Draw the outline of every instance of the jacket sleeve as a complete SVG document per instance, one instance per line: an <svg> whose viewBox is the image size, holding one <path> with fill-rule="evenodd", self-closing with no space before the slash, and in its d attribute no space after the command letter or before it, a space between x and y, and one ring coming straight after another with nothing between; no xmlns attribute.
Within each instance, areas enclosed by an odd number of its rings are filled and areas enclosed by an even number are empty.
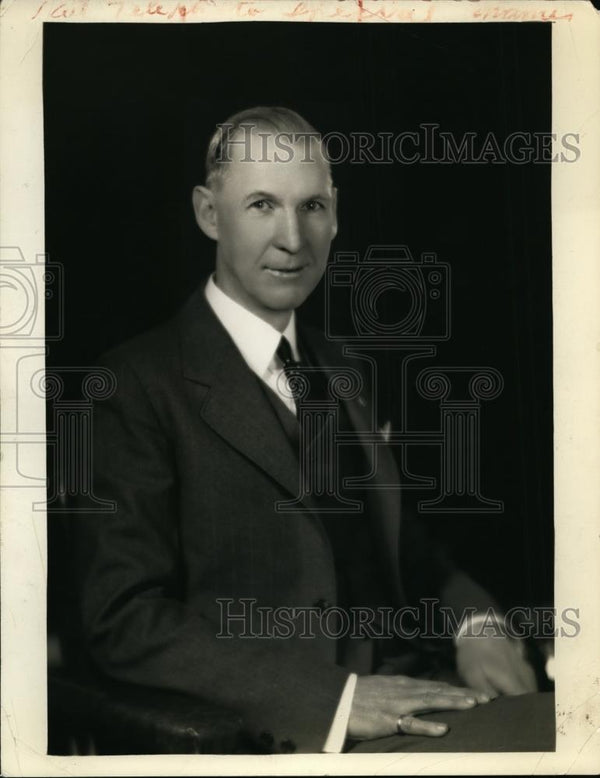
<svg viewBox="0 0 600 778"><path fill-rule="evenodd" d="M108 675L124 681L196 695L239 712L250 734L275 751L321 752L349 673L333 663L325 662L311 640L218 638L219 625L187 598L180 559L177 472L176 454L150 399L152 389L142 383L132 368L121 360L105 362L118 379L114 396L97 404L92 427L94 491L98 497L116 502L114 512L75 513L75 553L80 579L80 612L87 648L96 665Z"/></svg>

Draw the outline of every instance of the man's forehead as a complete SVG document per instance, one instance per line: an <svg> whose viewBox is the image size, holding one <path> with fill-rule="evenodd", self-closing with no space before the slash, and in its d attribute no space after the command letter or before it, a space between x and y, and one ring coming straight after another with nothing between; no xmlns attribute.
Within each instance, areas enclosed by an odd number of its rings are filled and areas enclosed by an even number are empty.
<svg viewBox="0 0 600 778"><path fill-rule="evenodd" d="M222 162L225 172L244 172L248 175L258 175L265 174L269 171L283 175L289 167L294 169L295 174L302 173L310 176L329 175L329 166L323 154L320 140L317 136L306 133L278 132L256 129L249 132L238 132L230 141Z"/></svg>
<svg viewBox="0 0 600 778"><path fill-rule="evenodd" d="M288 130L280 131L264 127L243 125L237 129L229 139L227 144L230 151L229 157L243 157L250 147L257 158L273 155L277 152L282 156L282 150L286 149L285 156L289 154L292 149L301 159L314 161L323 158L320 137L317 133L303 132Z"/></svg>

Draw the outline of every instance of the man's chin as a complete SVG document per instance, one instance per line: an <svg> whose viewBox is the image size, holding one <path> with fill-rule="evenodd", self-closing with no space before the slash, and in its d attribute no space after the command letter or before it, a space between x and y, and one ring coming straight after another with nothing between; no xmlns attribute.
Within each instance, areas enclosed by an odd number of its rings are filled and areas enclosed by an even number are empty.
<svg viewBox="0 0 600 778"><path fill-rule="evenodd" d="M304 287L269 290L269 294L265 294L261 301L266 309L276 312L292 311L298 307L305 301L312 291L314 287L311 286L309 290Z"/></svg>

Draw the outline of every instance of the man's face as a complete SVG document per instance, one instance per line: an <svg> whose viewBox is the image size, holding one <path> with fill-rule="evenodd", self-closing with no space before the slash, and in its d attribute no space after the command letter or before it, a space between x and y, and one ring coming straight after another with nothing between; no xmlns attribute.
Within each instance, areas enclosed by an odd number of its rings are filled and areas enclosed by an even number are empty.
<svg viewBox="0 0 600 778"><path fill-rule="evenodd" d="M213 189L214 201L215 232L217 241L216 276L217 284L230 296L252 312L281 329L287 324L291 311L300 305L314 289L325 270L331 242L337 231L335 191L331 184L328 168L315 143L310 146L308 155L303 144L293 146L293 156L277 148L273 136L257 137L253 132L250 156L242 145L233 145L225 174Z"/></svg>

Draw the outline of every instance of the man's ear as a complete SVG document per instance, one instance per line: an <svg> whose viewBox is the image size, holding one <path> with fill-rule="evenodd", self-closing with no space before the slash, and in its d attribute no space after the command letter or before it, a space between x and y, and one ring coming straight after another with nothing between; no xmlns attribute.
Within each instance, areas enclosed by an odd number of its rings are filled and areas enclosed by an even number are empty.
<svg viewBox="0 0 600 778"><path fill-rule="evenodd" d="M337 196L338 190L334 186L332 189L332 220L331 241L336 237L338 229L337 212Z"/></svg>
<svg viewBox="0 0 600 778"><path fill-rule="evenodd" d="M193 191L192 198L196 221L203 232L210 238L214 240L218 240L218 227L217 216L213 191L205 186L196 186Z"/></svg>

